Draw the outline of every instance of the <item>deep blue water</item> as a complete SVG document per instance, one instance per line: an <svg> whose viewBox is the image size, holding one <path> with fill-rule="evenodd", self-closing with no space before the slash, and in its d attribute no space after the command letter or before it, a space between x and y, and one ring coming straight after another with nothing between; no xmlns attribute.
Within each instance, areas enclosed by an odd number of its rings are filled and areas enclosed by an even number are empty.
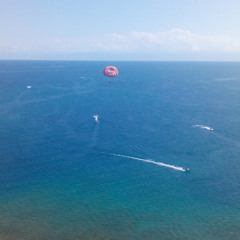
<svg viewBox="0 0 240 240"><path fill-rule="evenodd" d="M0 61L0 240L7 240L111 240L203 240L240 240L240 63L200 62L99 62L43 61ZM102 71L106 65L115 65L119 70L119 76L110 80L102 75ZM160 162L174 166L191 168L189 173L172 168L138 160L131 157ZM99 122L94 121L93 114L99 114ZM111 154L120 154L131 158L117 156ZM213 128L209 130L202 126Z"/></svg>

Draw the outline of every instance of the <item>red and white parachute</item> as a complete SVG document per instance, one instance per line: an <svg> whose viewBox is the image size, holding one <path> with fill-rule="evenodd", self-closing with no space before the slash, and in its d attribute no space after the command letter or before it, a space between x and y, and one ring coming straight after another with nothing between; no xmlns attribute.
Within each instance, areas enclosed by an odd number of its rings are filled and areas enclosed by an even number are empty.
<svg viewBox="0 0 240 240"><path fill-rule="evenodd" d="M108 77L117 77L118 75L118 69L116 67L112 66L108 66L104 68L103 74Z"/></svg>

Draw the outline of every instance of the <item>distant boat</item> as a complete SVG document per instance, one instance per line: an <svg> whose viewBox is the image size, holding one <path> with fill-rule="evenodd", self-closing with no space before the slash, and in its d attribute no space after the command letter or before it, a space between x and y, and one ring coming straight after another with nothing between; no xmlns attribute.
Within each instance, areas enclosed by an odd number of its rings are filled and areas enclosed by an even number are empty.
<svg viewBox="0 0 240 240"><path fill-rule="evenodd" d="M98 117L100 117L96 114L97 115L93 115L93 118L96 120L94 121L98 121Z"/></svg>

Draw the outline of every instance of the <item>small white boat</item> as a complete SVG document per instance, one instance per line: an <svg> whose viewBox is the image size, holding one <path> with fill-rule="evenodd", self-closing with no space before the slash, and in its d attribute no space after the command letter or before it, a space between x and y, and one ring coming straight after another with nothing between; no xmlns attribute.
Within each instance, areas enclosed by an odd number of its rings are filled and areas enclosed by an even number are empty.
<svg viewBox="0 0 240 240"><path fill-rule="evenodd" d="M96 120L94 121L98 121L98 117L100 117L96 114L97 115L93 115L93 118Z"/></svg>

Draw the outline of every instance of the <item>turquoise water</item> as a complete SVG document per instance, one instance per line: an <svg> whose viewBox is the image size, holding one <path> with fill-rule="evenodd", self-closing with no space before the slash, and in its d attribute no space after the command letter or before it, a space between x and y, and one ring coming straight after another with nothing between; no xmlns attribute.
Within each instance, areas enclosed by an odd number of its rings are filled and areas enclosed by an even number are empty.
<svg viewBox="0 0 240 240"><path fill-rule="evenodd" d="M122 240L160 240L187 239L191 240L240 240L240 79L240 63L162 62L93 62L49 61L0 61L0 240L7 240L73 240L77 239ZM102 74L103 68L108 65L113 65L119 68L119 76L111 81ZM99 114L99 122L94 121L93 114ZM190 173L181 171L181 168L190 168ZM151 162L163 163L168 165L157 165Z"/></svg>

